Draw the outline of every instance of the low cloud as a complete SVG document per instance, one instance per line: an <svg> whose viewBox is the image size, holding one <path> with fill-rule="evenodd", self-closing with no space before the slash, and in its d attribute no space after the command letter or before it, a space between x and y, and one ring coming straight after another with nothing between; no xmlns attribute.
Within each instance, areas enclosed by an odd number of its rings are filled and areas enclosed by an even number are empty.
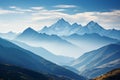
<svg viewBox="0 0 120 80"><path fill-rule="evenodd" d="M35 7L31 7L24 9L25 8L21 8L14 6L10 6L12 7L8 7L11 9L0 9L0 16L8 14L16 14L16 16L15 17L20 14L25 14L25 15L25 16L21 18L22 19L23 19L23 21L21 20L21 22L20 23L16 23L19 27L19 25L24 26L24 25L30 27L28 26L33 26L35 30L42 28L44 26L49 26L56 22L58 19L63 18L67 21L71 23L72 24L76 22L80 24L85 25L90 21L92 20L99 23L99 24L105 28L109 29L113 28L120 29L120 10L115 10L107 12L84 12L72 14L67 13L63 12L67 10L65 9L59 9L49 10L41 6ZM10 26L14 25L8 22L3 22L5 23L9 23ZM22 28L24 27L20 27L21 29L19 30L23 30ZM18 19L19 21L21 19ZM1 26L2 24L2 23L0 24ZM26 13L27 15L26 17ZM17 21L17 17L16 20ZM25 21L26 20L28 21Z"/></svg>
<svg viewBox="0 0 120 80"><path fill-rule="evenodd" d="M43 7L31 7L31 9L36 10L43 10L45 8Z"/></svg>
<svg viewBox="0 0 120 80"><path fill-rule="evenodd" d="M13 14L22 13L24 12L19 12L12 10L10 10L0 9L0 14Z"/></svg>
<svg viewBox="0 0 120 80"><path fill-rule="evenodd" d="M52 7L59 8L76 8L78 6L74 5L57 5Z"/></svg>
<svg viewBox="0 0 120 80"><path fill-rule="evenodd" d="M21 12L23 13L28 12L32 12L34 10L29 9L25 9L14 6L12 6L8 7L11 9L14 9L10 11L14 11Z"/></svg>
<svg viewBox="0 0 120 80"><path fill-rule="evenodd" d="M120 23L119 25L120 19L120 10L115 10L108 12L87 12L72 14L73 15L65 13L56 11L48 10L44 11L42 11L35 13L31 14L33 15L32 18L33 21L44 21L42 20L47 21L45 20L50 21L51 21L52 18L52 22L51 23L57 22L55 21L59 19L59 18L63 18L68 21L72 24L76 22L80 24L85 25L90 21L92 20L101 24L102 27L103 25L103 27L108 29L113 28L120 29Z"/></svg>

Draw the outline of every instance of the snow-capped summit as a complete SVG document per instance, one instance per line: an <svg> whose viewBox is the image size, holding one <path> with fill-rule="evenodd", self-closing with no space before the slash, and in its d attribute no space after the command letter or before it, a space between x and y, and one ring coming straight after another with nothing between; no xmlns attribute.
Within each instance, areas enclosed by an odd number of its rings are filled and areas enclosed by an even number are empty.
<svg viewBox="0 0 120 80"><path fill-rule="evenodd" d="M93 21L90 21L86 26L88 29L93 30L99 30L103 29L99 24Z"/></svg>
<svg viewBox="0 0 120 80"><path fill-rule="evenodd" d="M89 22L85 27L87 27L89 31L89 33L99 33L103 31L104 29L97 23L93 21Z"/></svg>
<svg viewBox="0 0 120 80"><path fill-rule="evenodd" d="M59 30L57 31L61 30L65 30L64 29L69 27L71 25L69 23L62 18L60 19L54 24L49 27L55 30Z"/></svg>
<svg viewBox="0 0 120 80"><path fill-rule="evenodd" d="M62 18L60 19L54 24L49 27L45 27L39 32L44 33L51 35L53 34L62 36L65 35L70 35L76 31L77 29L78 31L78 28L82 27L76 23L75 23L72 25L68 22Z"/></svg>
<svg viewBox="0 0 120 80"><path fill-rule="evenodd" d="M111 29L107 30L105 29L100 25L96 22L92 21L90 21L87 25L83 27L83 26L76 23L73 23L72 25L68 22L62 18L60 19L53 24L53 25L46 27L44 27L41 31L40 29L40 33L45 33L50 35L55 34L53 35L64 36L68 36L72 34L76 34L83 35L87 33L87 34L96 33L102 36L106 36L112 38L119 39L120 40L119 34L120 36L120 30L114 30L116 29L110 30Z"/></svg>
<svg viewBox="0 0 120 80"><path fill-rule="evenodd" d="M103 29L105 28L103 28L97 23L93 21L90 21L87 25L79 29L76 33L81 34L89 33L87 34L92 33L99 33L105 30Z"/></svg>
<svg viewBox="0 0 120 80"><path fill-rule="evenodd" d="M70 28L70 34L73 34L77 31L82 28L82 25L76 24L78 23L73 23Z"/></svg>
<svg viewBox="0 0 120 80"><path fill-rule="evenodd" d="M62 18L58 20L57 23L69 23L66 21Z"/></svg>
<svg viewBox="0 0 120 80"><path fill-rule="evenodd" d="M92 21L91 21L86 25L91 25L98 24L96 22Z"/></svg>
<svg viewBox="0 0 120 80"><path fill-rule="evenodd" d="M39 32L41 33L45 33L51 35L53 34L62 36L74 34L75 33L79 34L92 33L99 33L105 29L103 28L97 23L93 21L90 21L86 26L82 27L83 26L76 23L73 23L72 25L68 22L62 18L60 19L55 23L49 27L45 27Z"/></svg>

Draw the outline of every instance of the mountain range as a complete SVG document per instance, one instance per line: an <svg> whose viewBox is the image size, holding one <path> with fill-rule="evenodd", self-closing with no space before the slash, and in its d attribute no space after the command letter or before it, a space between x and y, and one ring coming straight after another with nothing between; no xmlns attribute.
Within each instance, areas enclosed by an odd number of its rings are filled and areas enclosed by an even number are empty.
<svg viewBox="0 0 120 80"><path fill-rule="evenodd" d="M113 38L105 37L107 36L102 36L96 33L88 33L90 34L85 33L84 35L74 34L73 34L69 36L65 36L51 35L43 33L39 33L33 29L32 28L28 28L25 30L14 39L17 41L22 42L34 47L41 47L49 51L50 52L54 53L58 55L62 55L66 56L73 57L79 56L84 53L92 50L97 49L103 46L113 43L119 42L119 40ZM63 18L61 22L61 19L59 23L65 21L63 20ZM58 45L59 45L59 48L55 47ZM88 23L91 24L93 23ZM70 54L72 55L69 55Z"/></svg>
<svg viewBox="0 0 120 80"><path fill-rule="evenodd" d="M61 76L71 78L77 80L85 80L85 78L81 76L80 76L73 72L68 70L69 69L66 69L53 63L48 61L49 60L46 60L43 58L37 55L35 55L35 54L20 47L6 40L0 38L0 63L3 64L7 64L21 67L22 68L29 69L39 73L39 72L41 73L45 73L52 74L57 76Z"/></svg>
<svg viewBox="0 0 120 80"><path fill-rule="evenodd" d="M62 55L71 57L75 57L75 56L80 54L81 53L82 53L80 48L77 46L67 41L56 35L48 35L44 33L39 33L31 28L27 28L27 29L23 31L20 35L17 36L15 40L23 42L31 46L36 47L41 47L49 51L58 55ZM74 55L69 55L69 54L73 54Z"/></svg>
<svg viewBox="0 0 120 80"><path fill-rule="evenodd" d="M83 54L83 53L88 52L106 45L117 42L120 40L119 38L120 32L119 30L111 29L105 29L100 25L97 23L93 21L90 21L87 25L83 26L79 24L75 23L71 24L62 18L52 25L48 27L45 27L39 31L38 32L31 28L30 27L26 29L21 33L14 35L14 40L21 42L22 42L33 47L41 47L47 50L52 53L56 54L57 55L61 55L65 56L74 57L76 58ZM8 37L6 38L11 38L11 36L7 35L10 33L6 33L5 35L10 36ZM58 47L55 47L59 45L59 49ZM2 36L4 36L4 35L3 33ZM11 33L13 34L12 31ZM69 55L70 54L72 55Z"/></svg>
<svg viewBox="0 0 120 80"><path fill-rule="evenodd" d="M84 52L86 52L94 50L109 44L115 43L120 41L119 40L111 38L104 36L102 36L96 33L90 33L92 34L87 34L81 35L75 34L68 36L61 37L67 41L71 42L71 43L76 45L80 47L83 51Z"/></svg>
<svg viewBox="0 0 120 80"><path fill-rule="evenodd" d="M77 34L82 35L88 33L86 34L96 33L102 36L111 37L109 38L119 39L120 40L119 34L120 36L120 30L110 29L105 29L100 25L97 23L93 21L91 21L86 25L85 26L79 25L76 23L72 24L72 26L69 22L65 21L62 17L61 19L57 21L57 22L52 25L48 27L44 27L43 29L38 32L43 33L45 33L51 35L53 34L61 36L67 36L73 34Z"/></svg>
<svg viewBox="0 0 120 80"><path fill-rule="evenodd" d="M11 70L9 75L14 74L12 73L17 73L20 70L25 70L25 72L21 72L22 73L27 75L31 75L27 73L26 72L26 71L30 70L31 74L35 72L36 75L43 75L44 78L57 78L65 80L67 79L80 80L93 79L114 69L119 68L120 68L120 35L120 30L110 29L105 29L100 25L94 21L90 21L87 25L83 26L79 24L75 23L71 24L63 19L64 18L62 18L57 21L53 25L44 27L44 28L39 31L36 31L30 27L24 30L22 33L16 34L12 32L6 33L0 33L0 44L0 68L1 66L7 73L9 68L16 71L18 71L16 72L11 73ZM2 74L7 74L3 72ZM21 75L25 77L27 76L23 75ZM8 68L3 68L4 67L2 66L6 67ZM33 77L34 79L34 76L30 76ZM6 39L1 39L4 38ZM21 74L16 74L19 75Z"/></svg>
<svg viewBox="0 0 120 80"><path fill-rule="evenodd" d="M75 23L71 25L66 21L62 18L59 20L54 24L49 27L45 27L41 30L38 32L43 33L45 33L51 35L53 34L61 36L65 35L69 35L72 34L80 28L81 28L81 25L79 25L76 23Z"/></svg>

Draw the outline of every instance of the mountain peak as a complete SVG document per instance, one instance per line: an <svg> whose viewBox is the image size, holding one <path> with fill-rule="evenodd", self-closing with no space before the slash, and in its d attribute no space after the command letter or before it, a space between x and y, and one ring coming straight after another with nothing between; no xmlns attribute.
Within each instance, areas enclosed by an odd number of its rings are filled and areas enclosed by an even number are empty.
<svg viewBox="0 0 120 80"><path fill-rule="evenodd" d="M25 30L34 30L30 27L29 27Z"/></svg>
<svg viewBox="0 0 120 80"><path fill-rule="evenodd" d="M77 23L73 23L72 26L78 26L78 24Z"/></svg>
<svg viewBox="0 0 120 80"><path fill-rule="evenodd" d="M60 18L62 19L58 19L61 21L65 21L64 18Z"/></svg>
<svg viewBox="0 0 120 80"><path fill-rule="evenodd" d="M83 26L77 23L73 23L72 26L74 26L78 27L79 25L79 27Z"/></svg>
<svg viewBox="0 0 120 80"><path fill-rule="evenodd" d="M64 21L66 20L62 18L58 20L57 23L66 23L68 21Z"/></svg>
<svg viewBox="0 0 120 80"><path fill-rule="evenodd" d="M89 29L94 29L99 30L103 29L97 22L91 21L86 25Z"/></svg>
<svg viewBox="0 0 120 80"><path fill-rule="evenodd" d="M93 25L98 24L96 22L92 21L91 21L86 25Z"/></svg>
<svg viewBox="0 0 120 80"><path fill-rule="evenodd" d="M30 27L29 27L23 31L23 34L28 33L26 34L37 33L35 30Z"/></svg>
<svg viewBox="0 0 120 80"><path fill-rule="evenodd" d="M33 38L33 36L39 35L39 33L33 29L29 27L26 29L18 36L17 37L16 39L19 40L23 40L21 39L25 40L23 39L29 40Z"/></svg>
<svg viewBox="0 0 120 80"><path fill-rule="evenodd" d="M30 27L28 27L28 28L23 31L26 32L31 32L36 31Z"/></svg>
<svg viewBox="0 0 120 80"><path fill-rule="evenodd" d="M56 23L52 25L52 28L57 29L64 28L70 26L70 24L62 18L60 19L59 19Z"/></svg>

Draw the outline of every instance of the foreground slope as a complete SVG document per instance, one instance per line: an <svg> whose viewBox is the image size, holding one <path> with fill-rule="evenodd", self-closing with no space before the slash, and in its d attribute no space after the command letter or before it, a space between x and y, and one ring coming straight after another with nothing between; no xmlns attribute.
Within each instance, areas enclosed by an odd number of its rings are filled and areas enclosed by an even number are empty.
<svg viewBox="0 0 120 80"><path fill-rule="evenodd" d="M107 72L107 73L100 76L92 80L120 80L120 68L116 69L115 69L109 72Z"/></svg>
<svg viewBox="0 0 120 80"><path fill-rule="evenodd" d="M84 78L70 71L55 64L46 60L41 57L34 54L33 53L23 49L14 44L10 42L0 38L0 63L7 64L9 64L21 67L32 70L38 72L40 72L52 74L56 75L61 76L69 77L76 80L84 80Z"/></svg>
<svg viewBox="0 0 120 80"><path fill-rule="evenodd" d="M5 64L0 64L0 80L71 80L71 79L63 77L60 77L52 75L41 73L34 72L34 71L22 68L11 65Z"/></svg>

